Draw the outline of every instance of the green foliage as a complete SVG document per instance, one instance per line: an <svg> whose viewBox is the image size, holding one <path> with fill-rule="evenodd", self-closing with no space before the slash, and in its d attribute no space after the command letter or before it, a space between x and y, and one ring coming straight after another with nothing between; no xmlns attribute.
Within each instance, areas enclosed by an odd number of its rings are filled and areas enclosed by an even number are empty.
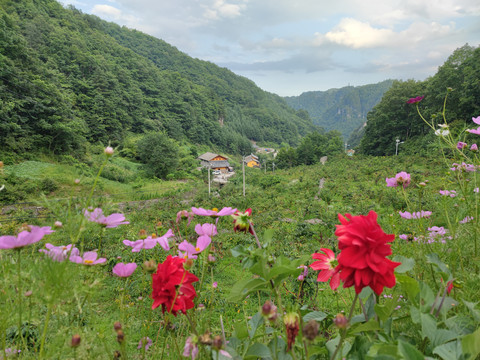
<svg viewBox="0 0 480 360"><path fill-rule="evenodd" d="M391 87L393 80L386 80L376 84L360 86L356 87L350 86L337 89L332 89L325 91L311 91L303 93L299 96L285 97L286 102L295 109L298 109L297 115L306 119L309 113L314 123L322 127L328 131L333 130L337 130L341 132L342 139L347 139L354 130L366 122L367 113L380 101L384 93Z"/></svg>
<svg viewBox="0 0 480 360"><path fill-rule="evenodd" d="M145 171L152 176L155 176L161 178L165 178L172 172L177 169L177 166L179 162L179 158L178 146L176 142L163 133L152 133L144 136L138 143L138 147L137 151L139 159L145 164Z"/></svg>
<svg viewBox="0 0 480 360"><path fill-rule="evenodd" d="M433 152L436 140L432 130L419 118L415 105L406 104L407 99L421 95L425 97L419 105L424 117L436 126L445 122L451 125L450 131L456 135L466 127L471 125L471 118L480 115L480 106L478 100L480 96L478 83L480 78L480 47L472 47L468 44L456 50L438 70L435 75L422 82L412 80L402 81L395 81L392 86L383 96L382 100L367 115L367 124L359 148L362 153L372 155L390 155L395 154L395 142L397 138L404 142L398 151L410 154ZM448 109L444 120L442 114L447 87L453 89L449 94L446 105ZM472 135L466 138L471 139Z"/></svg>
<svg viewBox="0 0 480 360"><path fill-rule="evenodd" d="M121 155L134 159L138 156L134 145L140 133L163 132L176 141L215 147L233 154L242 154L251 152L251 140L295 144L315 127L305 113L300 116L279 97L261 90L252 81L210 63L189 57L163 41L134 30L103 21L94 16L84 14L72 7L64 8L54 0L37 1L31 0L19 1L5 0L0 5L0 134L0 141L5 145L1 152L16 154L22 158L29 152L68 153L76 157L83 157L89 142L120 146ZM113 179L119 178L111 168L106 176Z"/></svg>

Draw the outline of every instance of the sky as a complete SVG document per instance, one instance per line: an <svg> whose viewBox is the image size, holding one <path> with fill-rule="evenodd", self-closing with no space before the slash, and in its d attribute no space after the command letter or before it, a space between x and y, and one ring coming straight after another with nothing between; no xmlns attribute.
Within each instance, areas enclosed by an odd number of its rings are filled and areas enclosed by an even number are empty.
<svg viewBox="0 0 480 360"><path fill-rule="evenodd" d="M333 88L371 84L388 79L409 80L423 80L433 75L455 50L467 43L476 47L480 45L480 0L242 0L60 0L64 4L70 4L86 13L141 31L161 39L192 57L212 62L250 79L263 89L281 96L296 96L307 91L323 91Z"/></svg>

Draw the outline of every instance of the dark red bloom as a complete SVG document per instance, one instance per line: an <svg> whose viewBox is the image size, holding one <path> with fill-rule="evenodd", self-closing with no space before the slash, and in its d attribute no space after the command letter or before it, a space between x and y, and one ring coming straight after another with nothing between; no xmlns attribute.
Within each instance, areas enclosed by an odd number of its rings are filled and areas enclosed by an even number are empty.
<svg viewBox="0 0 480 360"><path fill-rule="evenodd" d="M295 339L299 331L299 321L298 314L294 313L287 313L284 317L284 323L286 328L287 340L287 352L289 352L294 344L295 343Z"/></svg>
<svg viewBox="0 0 480 360"><path fill-rule="evenodd" d="M234 220L234 230L235 232L239 231L247 233L245 232L249 231L253 236L254 234L251 221L250 222L252 212L251 208L249 208L243 212L237 211L232 215L231 215Z"/></svg>
<svg viewBox="0 0 480 360"><path fill-rule="evenodd" d="M355 286L355 290L357 294L361 292L363 288L369 286L376 294L380 294L385 286L391 288L395 285L396 281L394 274L394 269L401 264L385 258L393 253L388 242L392 242L395 237L393 234L386 234L377 222L377 215L373 210L366 216L353 216L347 213L344 217L339 214L339 219L342 225L338 225L335 234L338 238L339 242L338 246L341 251L337 259L338 265L335 270L340 273L340 278L344 284L344 288Z"/></svg>
<svg viewBox="0 0 480 360"><path fill-rule="evenodd" d="M418 96L414 98L410 98L407 102L409 104L417 103L423 100L424 96Z"/></svg>
<svg viewBox="0 0 480 360"><path fill-rule="evenodd" d="M153 310L162 304L162 312L171 312L176 316L178 311L185 313L189 309L194 307L193 299L197 296L192 283L199 280L195 275L184 269L183 264L186 261L182 258L176 257L169 255L163 263L158 263L157 272L152 274L152 292L151 297L154 301L152 305Z"/></svg>

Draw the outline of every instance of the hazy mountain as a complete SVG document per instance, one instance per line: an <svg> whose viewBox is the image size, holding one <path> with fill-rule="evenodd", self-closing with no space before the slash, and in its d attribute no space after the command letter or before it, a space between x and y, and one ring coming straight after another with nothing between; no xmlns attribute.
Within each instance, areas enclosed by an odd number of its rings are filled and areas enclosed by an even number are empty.
<svg viewBox="0 0 480 360"><path fill-rule="evenodd" d="M380 101L384 93L391 87L393 80L386 80L379 83L355 87L349 86L338 89L330 89L326 91L311 91L303 93L299 96L285 97L286 102L293 108L298 110L302 109L308 112L314 124L321 126L326 130L336 130L340 131L346 140L352 132L366 122L367 113Z"/></svg>

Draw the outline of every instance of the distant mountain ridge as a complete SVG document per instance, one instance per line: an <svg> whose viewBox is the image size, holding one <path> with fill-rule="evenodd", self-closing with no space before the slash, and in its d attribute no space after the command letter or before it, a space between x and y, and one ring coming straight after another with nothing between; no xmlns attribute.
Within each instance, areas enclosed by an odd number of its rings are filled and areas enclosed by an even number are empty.
<svg viewBox="0 0 480 360"><path fill-rule="evenodd" d="M337 89L330 89L326 91L313 91L305 92L298 96L284 97L288 105L297 110L304 110L308 112L314 124L321 126L328 131L333 130L337 130L341 132L345 140L349 139L350 134L366 122L368 112L381 100L383 95L392 85L395 80L386 80L379 83L355 87L351 86L344 87Z"/></svg>

